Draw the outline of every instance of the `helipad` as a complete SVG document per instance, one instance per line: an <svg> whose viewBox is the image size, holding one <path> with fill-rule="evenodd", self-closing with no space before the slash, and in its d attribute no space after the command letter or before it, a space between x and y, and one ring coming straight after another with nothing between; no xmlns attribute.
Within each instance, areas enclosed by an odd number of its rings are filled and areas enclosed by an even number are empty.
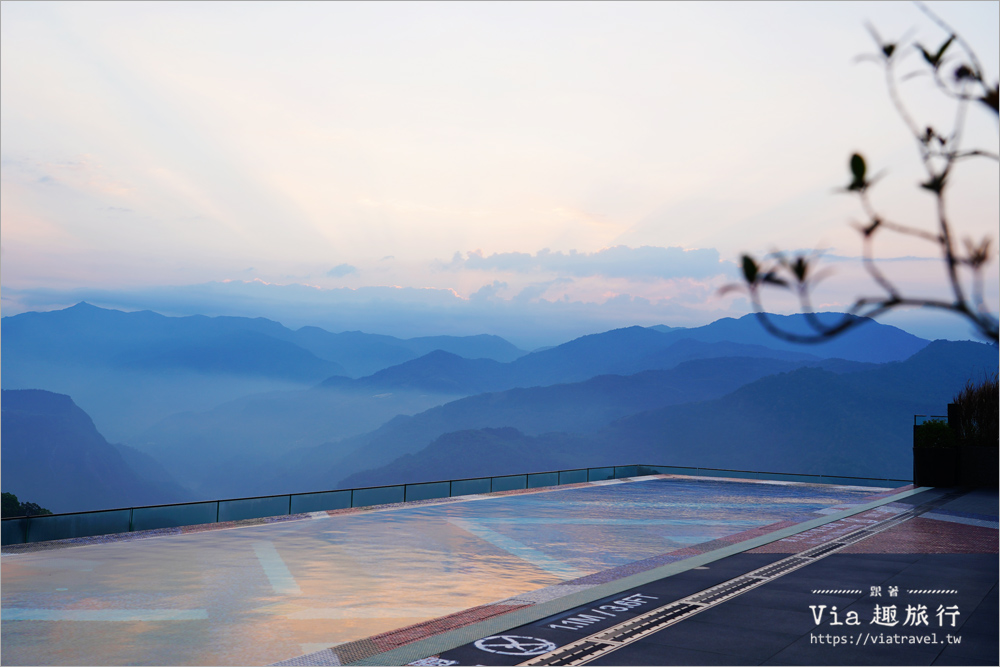
<svg viewBox="0 0 1000 667"><path fill-rule="evenodd" d="M2 562L2 660L4 664L158 664L201 665L269 664L339 646L455 613L482 618L593 586L608 572L626 572L636 562L681 560L715 545L792 526L863 504L883 490L862 487L660 476L352 510L315 513L300 520L46 549L43 543L5 552Z"/></svg>

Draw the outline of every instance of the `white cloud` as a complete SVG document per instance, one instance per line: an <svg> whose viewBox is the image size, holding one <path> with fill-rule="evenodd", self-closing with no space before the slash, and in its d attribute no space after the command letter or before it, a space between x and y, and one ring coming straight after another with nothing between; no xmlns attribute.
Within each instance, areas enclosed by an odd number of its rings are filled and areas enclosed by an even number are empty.
<svg viewBox="0 0 1000 667"><path fill-rule="evenodd" d="M487 256L480 251L469 252L465 257L457 252L446 268L502 272L527 273L547 272L565 276L602 276L610 278L627 278L643 280L688 278L703 279L730 273L734 263L722 260L716 249L687 249L676 247L662 247L644 246L637 248L616 246L589 253L572 250L567 253L542 250L534 255L519 252L497 253Z"/></svg>

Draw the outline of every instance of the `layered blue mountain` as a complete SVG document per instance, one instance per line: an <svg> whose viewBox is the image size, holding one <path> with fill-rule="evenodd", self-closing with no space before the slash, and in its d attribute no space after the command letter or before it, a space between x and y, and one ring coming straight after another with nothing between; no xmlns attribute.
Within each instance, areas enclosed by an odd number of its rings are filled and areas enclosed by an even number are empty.
<svg viewBox="0 0 1000 667"><path fill-rule="evenodd" d="M719 339L721 333L706 327L695 329L629 327L581 337L555 347L525 355L505 365L484 359L465 359L439 351L418 359L382 370L370 376L356 380L353 385L388 391L399 388L466 394L580 381L604 374L630 375L645 370L668 369L688 360L729 357L756 357L797 361L815 361L829 357L818 354L835 350L843 355L828 355L857 364L904 360L929 342L892 327L873 323L858 328L868 332L853 343L792 346L766 334L754 318L729 321L722 329L733 338ZM326 386L352 386L346 377L326 380ZM764 343L746 343L744 339L759 339Z"/></svg>
<svg viewBox="0 0 1000 667"><path fill-rule="evenodd" d="M670 329L671 337L655 329L631 327L585 337L505 363L489 359L468 359L440 350L360 378L332 377L311 390L258 393L203 411L191 411L168 417L128 442L153 455L200 497L252 495L329 488L351 473L390 462L393 458L415 451L449 430L512 426L530 435L566 429L597 429L620 417L660 406L717 397L760 377L804 365L821 365L841 373L870 366L860 361L819 360L807 346L796 350L780 350L733 341L701 341L675 337L683 329ZM871 328L902 345L913 342L908 334L873 323ZM668 370L677 367L677 374L643 375L645 369ZM714 360L718 363L681 368L685 361ZM740 322L742 329L759 327L754 319ZM189 465L194 456L201 465Z"/></svg>
<svg viewBox="0 0 1000 667"><path fill-rule="evenodd" d="M912 472L912 427L914 414L942 414L947 404L969 379L980 379L995 371L998 361L997 346L968 342L935 341L904 361L841 374L819 367L804 367L759 378L721 397L666 406L629 415L589 434L561 428L559 433L532 433L519 429L484 431L480 428L436 435L422 451L408 450L391 463L349 476L340 483L347 487L494 474L468 463L468 458L495 461L515 456L531 470L602 465L624 461L665 465L904 479ZM419 414L407 421L418 422L426 417ZM481 450L489 442L489 453Z"/></svg>
<svg viewBox="0 0 1000 667"><path fill-rule="evenodd" d="M662 332L674 338L687 338L704 342L737 341L748 344L763 345L772 349L799 352L805 351L823 358L838 358L854 361L880 363L905 360L927 345L927 341L895 327L878 323L867 318L851 318L863 320L863 324L853 327L842 334L817 343L807 344L792 342L774 336L765 330L760 323L757 315L751 314L737 319L723 318L705 326L680 330L673 327ZM769 314L768 318L780 329L794 334L811 335L816 331L809 325L807 316L800 314L786 316ZM845 315L838 313L819 313L815 315L824 325L839 322Z"/></svg>
<svg viewBox="0 0 1000 667"><path fill-rule="evenodd" d="M274 492L275 471L283 469L284 462L295 450L366 433L399 415L419 413L453 399L458 396L401 390L375 394L366 390L320 386L304 390L265 392L239 398L205 411L179 413L169 416L128 440L130 445L153 456L179 481L201 499L263 495ZM292 483L285 491L295 491Z"/></svg>
<svg viewBox="0 0 1000 667"><path fill-rule="evenodd" d="M304 391L266 393L242 398L202 413L172 415L130 442L138 448L155 454L168 470L201 497L212 497L212 491L234 496L259 495L297 489L309 478L316 488L327 488L348 472L376 465L404 452L415 443L426 442L452 429L512 425L532 433L554 430L596 429L622 416L661 405L717 396L756 378L797 367L800 362L761 358L726 358L687 362L670 371L649 371L630 376L600 376L584 382L480 394L458 400L446 394L426 394L397 387L392 392L372 394L356 387L323 385ZM358 451L349 461L338 460L353 449ZM290 469L279 484L275 471ZM327 469L335 467L342 473L331 477ZM331 444L315 449L318 444L334 440Z"/></svg>
<svg viewBox="0 0 1000 667"><path fill-rule="evenodd" d="M254 495L295 489L290 473L287 484L269 487L265 481L275 479L274 472L299 456L291 450L333 443L323 448L322 460L331 463L354 448L360 450L343 468L350 472L383 463L452 429L510 425L535 434L539 423L552 430L574 423L587 428L602 426L614 418L659 405L718 396L752 379L807 363L836 364L839 371L864 367L862 362L820 360L808 352L779 350L729 341L703 342L684 338L676 340L650 328L630 327L585 337L505 363L491 359L466 359L441 349L359 379L335 376L308 390L266 392L243 397L205 410L191 410L169 416L126 441L155 456L180 480L201 495L211 496L212 487L229 495ZM642 386L642 378L633 378L601 391L596 382L579 389L563 387L547 393L573 397L562 402L573 407L556 406L563 399L530 398L515 410L522 416L513 421L501 415L506 399L490 398L493 414L469 407L473 402L460 403L441 413L429 412L427 427L405 426L403 417L386 426L387 435L373 435L382 445L375 447L355 438L398 416L413 415L458 398L519 388L571 384L602 375L633 375L647 369L671 369L686 361L702 359L736 359L742 360L689 370L682 381L673 382L673 392L648 388L629 390L624 385ZM324 489L337 479L308 462L302 466L307 474L322 473L315 483ZM747 357L769 361L753 367L756 376L743 373ZM886 336L897 336L898 329L885 328ZM732 366L735 370L726 374L713 371ZM197 466L188 465L192 456L202 463ZM363 452L377 452L374 459Z"/></svg>
<svg viewBox="0 0 1000 667"><path fill-rule="evenodd" d="M839 372L869 368L874 365L839 360L795 361L779 359L727 357L703 359L685 362L672 369L647 371L629 376L603 375L583 382L514 389L463 398L409 417L400 416L369 434L295 453L286 462L288 484L294 478L312 488L325 488L340 476L378 466L398 457L416 452L425 445L451 431L511 427L528 436L556 432L582 434L595 432L624 416L667 405L674 405L720 397L750 382L807 365ZM350 486L346 480L340 480L338 486ZM610 445L610 451L619 451L616 446Z"/></svg>
<svg viewBox="0 0 1000 667"><path fill-rule="evenodd" d="M678 465L747 468L764 462L777 471L909 479L912 472L912 427L915 414L944 414L948 404L969 379L982 379L997 370L997 346L968 342L936 341L904 362L888 364L875 369L840 376L810 368L762 379L714 402L689 405L683 412L669 407L623 419L605 432L603 439L631 446L638 455L665 454ZM659 447L649 447L650 435L661 434ZM690 447L691 438L697 437L698 448Z"/></svg>
<svg viewBox="0 0 1000 667"><path fill-rule="evenodd" d="M443 350L435 350L421 357L378 371L372 375L354 380L338 376L326 379L321 386L329 388L349 388L382 391L412 390L455 395L465 395L489 391L508 386L513 378L509 365L490 359L468 359Z"/></svg>
<svg viewBox="0 0 1000 667"><path fill-rule="evenodd" d="M513 427L500 427L457 431L441 435L418 453L404 455L387 465L351 475L341 481L341 485L345 488L398 484L399 480L428 481L510 475L573 468L583 465L595 467L619 465L623 462L615 449L601 448L596 441L583 435L557 432L534 436L528 435Z"/></svg>
<svg viewBox="0 0 1000 667"><path fill-rule="evenodd" d="M499 336L482 334L469 336L435 336L401 339L391 336L364 333L359 331L334 333L315 327L304 327L293 332L292 342L324 359L335 360L345 368L347 377L360 377L370 375L381 369L400 364L437 350L446 351L461 357L471 359L489 359L501 362L512 361L526 353Z"/></svg>
<svg viewBox="0 0 1000 667"><path fill-rule="evenodd" d="M353 332L334 334L311 326L294 331L264 318L220 317L168 317L148 311L128 313L81 304L60 311L29 313L3 318L3 387L10 389L40 388L72 395L114 440L126 440L174 413L204 410L243 396L269 391L305 389L330 376L366 375L441 348L459 354L509 361L524 353L499 336L398 338Z"/></svg>
<svg viewBox="0 0 1000 667"><path fill-rule="evenodd" d="M75 404L69 396L38 390L3 390L2 395L2 419L0 423L3 445L2 488L16 495L38 499L33 501L57 513L186 501L191 497L151 458L130 448L109 444L97 430L89 416Z"/></svg>
<svg viewBox="0 0 1000 667"><path fill-rule="evenodd" d="M829 402L835 407L846 386L871 405L880 397L912 407L914 388L928 386L927 377L937 377L940 387L950 386L953 376L931 361L918 370L889 363L933 353L935 347L896 328L867 322L840 339L818 346L791 345L767 334L753 315L693 329L630 327L587 336L528 355L495 336L397 338L353 332L331 333L311 326L293 331L264 318L168 317L149 312L127 313L80 305L61 311L3 318L3 387L47 389L71 395L111 439L127 443L116 450L130 468L165 484L175 479L198 499L329 489L347 484L345 477L388 466L405 456L409 472L421 469L433 479L452 476L423 461L422 449L434 444L435 456L457 456L467 467L477 455L448 450L465 437L497 451L481 458L494 462L508 444L520 471L576 454L584 458L648 458L642 447L674 442L658 433L657 419L722 400L769 378L800 377L834 387ZM691 450L722 451L722 446L686 431ZM743 449L766 462L770 446L758 437ZM838 382L870 372L866 393ZM825 459L787 459L793 463L837 466L828 452ZM786 328L802 327L801 316L779 320ZM715 408L736 414L740 411L720 402ZM380 476L404 474L395 467Z"/></svg>
<svg viewBox="0 0 1000 667"><path fill-rule="evenodd" d="M3 334L14 346L12 361L34 356L84 365L163 365L157 359L165 356L182 365L212 371L219 361L197 350L224 340L248 341L248 345L270 341L286 342L301 350L298 357L286 357L286 361L301 363L306 359L313 363L300 371L311 380L337 374L363 376L439 349L471 358L490 358L509 362L525 353L500 337L484 335L462 337L448 336L423 337L406 340L388 336L354 332L332 333L316 327L305 327L294 331L266 318L188 316L169 317L149 311L126 312L100 308L83 302L62 311L30 312L2 319ZM271 342L273 351L262 346L252 350L252 355L233 355L223 370L246 374L267 374L275 364L253 357L263 352L269 357L291 354L288 347ZM285 375L295 371L283 366L278 373Z"/></svg>

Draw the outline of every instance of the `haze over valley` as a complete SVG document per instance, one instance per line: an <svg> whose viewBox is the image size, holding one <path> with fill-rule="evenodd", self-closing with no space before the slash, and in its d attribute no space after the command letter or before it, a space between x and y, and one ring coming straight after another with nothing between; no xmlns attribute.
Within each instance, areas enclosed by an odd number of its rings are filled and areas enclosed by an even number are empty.
<svg viewBox="0 0 1000 667"><path fill-rule="evenodd" d="M148 311L126 313L82 303L64 310L3 318L3 486L56 512L284 493L600 465L639 463L903 479L909 473L912 414L938 414L968 378L984 375L997 365L997 347L973 342L927 341L893 327L870 322L820 346L790 345L764 332L754 316L720 320L704 327L630 327L589 335L535 352L524 351L496 336L400 338L356 332L332 333L313 326L292 330L270 320L233 317L167 317ZM802 326L801 317L786 317L784 326Z"/></svg>
<svg viewBox="0 0 1000 667"><path fill-rule="evenodd" d="M1000 305L998 135L993 83L1000 66L998 2L916 3L182 3L0 2L0 214L2 487L20 500L58 512L274 494L606 464L651 464L909 479L914 414L940 414L964 384L997 372L999 359L991 324ZM803 311L830 323L849 311L875 317L819 344L799 345L765 331L753 312L766 311L785 332L807 332ZM929 74L975 50L976 76L910 77L909 66ZM895 94L885 79L891 54L907 54Z"/></svg>

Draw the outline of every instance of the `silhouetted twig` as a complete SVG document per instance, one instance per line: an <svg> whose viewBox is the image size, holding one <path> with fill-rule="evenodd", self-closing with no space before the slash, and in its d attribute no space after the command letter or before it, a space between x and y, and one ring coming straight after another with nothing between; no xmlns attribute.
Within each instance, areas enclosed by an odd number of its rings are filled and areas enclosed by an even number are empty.
<svg viewBox="0 0 1000 667"><path fill-rule="evenodd" d="M890 101L915 140L926 175L920 187L934 194L937 224L934 232L887 220L877 212L868 194L881 175L870 177L863 156L856 153L850 159L851 182L842 190L858 197L868 222L856 226L863 240L862 265L884 294L857 298L841 319L831 324L820 321L812 307L810 294L824 274L814 269L820 255L798 253L790 259L778 251L761 262L746 253L742 258L743 284L723 287L723 292L738 288L747 291L760 322L773 335L789 341L807 343L822 342L838 335L865 321L901 307L919 306L949 311L965 318L987 339L998 340L998 319L985 305L983 293L983 269L992 256L992 239L988 236L977 242L966 238L964 253L957 248L945 200L953 168L960 160L983 159L1000 162L1000 155L987 149L961 149L966 116L971 102L977 102L998 114L998 84L988 85L981 65L973 50L960 36L923 4L918 2L917 7L950 36L933 52L920 44L911 45L922 54L925 66L939 89L956 103L955 119L949 132L943 134L931 126L921 127L903 101L899 91L899 82L913 77L914 73L899 78L895 69L907 44L907 37L897 43L883 41L873 27L867 26L879 49L878 53L862 55L858 60L873 61L883 65ZM951 299L908 297L881 271L874 256L874 238L883 230L923 239L937 246L946 267ZM787 331L776 324L768 315L762 303L762 290L767 286L794 291L811 332L804 334ZM958 271L963 265L973 273L971 295L967 294ZM954 57L947 54L955 44L963 52ZM944 66L957 63L949 79Z"/></svg>

